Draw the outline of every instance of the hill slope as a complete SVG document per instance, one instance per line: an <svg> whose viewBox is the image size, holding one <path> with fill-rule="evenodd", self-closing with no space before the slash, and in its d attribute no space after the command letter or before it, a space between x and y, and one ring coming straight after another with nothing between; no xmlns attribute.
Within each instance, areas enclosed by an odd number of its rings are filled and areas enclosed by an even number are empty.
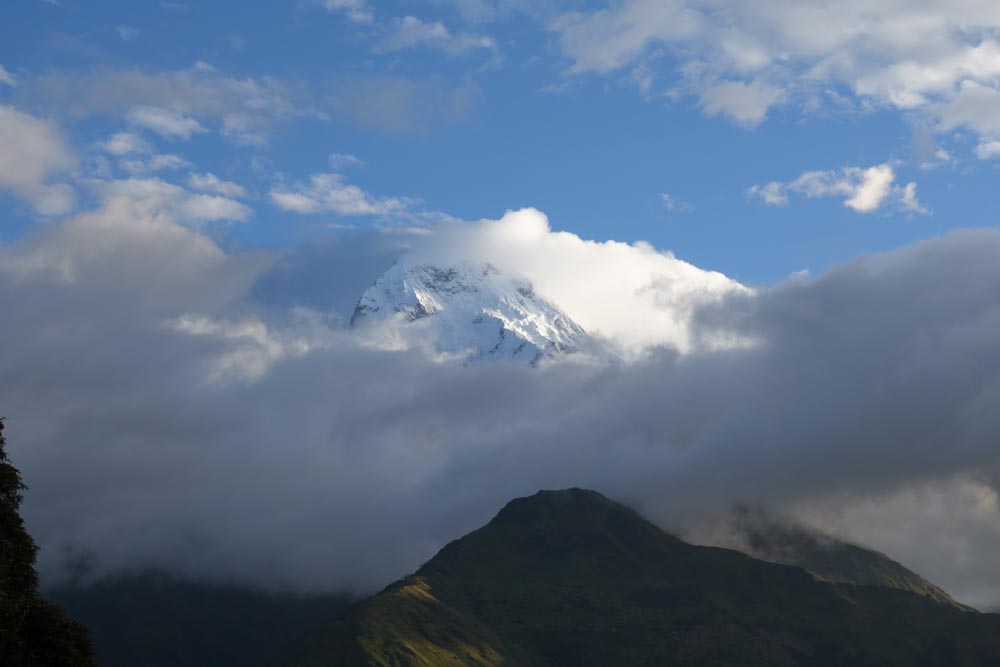
<svg viewBox="0 0 1000 667"><path fill-rule="evenodd" d="M312 634L281 662L288 665L520 665L527 666L650 665L1000 665L1000 617L966 612L907 591L830 583L803 569L761 561L734 551L689 545L659 530L632 511L593 492L575 489L541 493L510 502L488 525L446 546L417 572L356 607L348 615Z"/></svg>
<svg viewBox="0 0 1000 667"><path fill-rule="evenodd" d="M784 517L780 518L763 509L743 506L735 509L724 532L726 539L709 543L740 551L760 559L804 568L829 581L899 589L926 596L938 602L968 611L974 610L957 602L943 590L889 557L872 549L842 541L797 524Z"/></svg>

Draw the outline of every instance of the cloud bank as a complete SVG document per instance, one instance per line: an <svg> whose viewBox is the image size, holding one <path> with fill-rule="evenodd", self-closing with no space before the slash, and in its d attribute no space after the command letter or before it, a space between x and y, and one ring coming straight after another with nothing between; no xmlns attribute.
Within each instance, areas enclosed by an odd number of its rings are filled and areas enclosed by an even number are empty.
<svg viewBox="0 0 1000 667"><path fill-rule="evenodd" d="M131 568L162 567L187 576L243 581L278 588L369 591L413 569L448 541L488 520L509 498L545 488L585 485L634 504L668 528L680 528L742 501L776 505L814 524L829 525L886 550L967 601L1000 601L1000 573L996 569L1000 418L1000 304L1000 231L960 231L888 254L859 258L812 280L796 278L766 289L749 290L647 246L594 242L551 230L543 214L531 209L476 223L440 225L433 236L397 238L388 250L370 235L348 250L275 256L224 250L197 225L183 224L183 208L162 203L169 194L149 184L109 191L100 208L41 228L0 250L0 378L0 403L8 419L10 451L30 487L24 508L28 525L42 547L39 565L48 583L82 569L94 577ZM537 370L501 365L462 366L436 363L416 349L382 350L343 328L339 312L290 297L298 283L285 274L282 299L261 299L261 287L283 272L329 276L328 291L340 290L366 246L373 256L403 251L428 257L482 257L525 277L587 327L645 352L634 362L616 366L560 364ZM949 540L927 541L940 528Z"/></svg>

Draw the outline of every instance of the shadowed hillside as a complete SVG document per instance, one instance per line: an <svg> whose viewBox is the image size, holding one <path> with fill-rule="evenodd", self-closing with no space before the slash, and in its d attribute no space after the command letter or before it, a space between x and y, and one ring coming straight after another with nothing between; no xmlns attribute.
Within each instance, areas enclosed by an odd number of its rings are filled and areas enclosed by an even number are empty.
<svg viewBox="0 0 1000 667"><path fill-rule="evenodd" d="M890 588L831 583L801 568L765 562L731 550L691 546L659 530L634 512L594 492L574 489L540 494L510 502L489 524L450 544L415 573L353 608L350 613L309 636L280 662L286 665L516 665L531 666L666 665L984 665L1000 664L1000 617L964 611L912 592Z"/></svg>
<svg viewBox="0 0 1000 667"><path fill-rule="evenodd" d="M722 544L763 560L802 567L830 581L900 589L926 596L939 602L969 611L973 609L956 601L942 589L883 554L868 548L852 544L824 535L760 508L742 506L735 509L726 530L731 542Z"/></svg>
<svg viewBox="0 0 1000 667"><path fill-rule="evenodd" d="M349 605L350 600L344 596L277 594L236 586L181 580L163 573L149 572L103 580L87 586L77 585L64 586L50 591L49 596L90 628L98 663L102 667L172 667L179 664L189 667L253 666L267 664L286 642L328 621Z"/></svg>

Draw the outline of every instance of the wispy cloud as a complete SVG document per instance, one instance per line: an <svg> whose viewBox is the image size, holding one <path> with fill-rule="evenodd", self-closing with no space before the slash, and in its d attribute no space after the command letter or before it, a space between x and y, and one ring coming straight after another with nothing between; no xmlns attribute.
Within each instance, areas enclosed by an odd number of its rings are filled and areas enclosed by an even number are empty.
<svg viewBox="0 0 1000 667"><path fill-rule="evenodd" d="M325 8L331 11L336 11L343 12L351 21L364 24L371 23L374 19L374 11L370 4L365 0L321 0Z"/></svg>
<svg viewBox="0 0 1000 667"><path fill-rule="evenodd" d="M454 56L473 50L481 49L496 52L498 48L496 42L490 37L469 33L454 34L439 21L428 22L413 16L406 16L391 21L385 28L386 33L376 46L377 52L390 52L421 47L437 49Z"/></svg>
<svg viewBox="0 0 1000 667"><path fill-rule="evenodd" d="M12 74L2 65L0 65L0 84L9 86L14 87L17 83L17 82L13 74Z"/></svg>
<svg viewBox="0 0 1000 667"><path fill-rule="evenodd" d="M144 106L133 108L127 112L127 120L132 125L152 130L164 137L172 139L188 139L194 134L208 131L196 120L172 110L155 107Z"/></svg>
<svg viewBox="0 0 1000 667"><path fill-rule="evenodd" d="M356 186L348 183L341 173L313 173L306 182L294 184L290 186L280 185L271 190L270 197L273 203L284 210L301 214L333 213L346 216L384 216L403 213L412 204L411 200L389 197L375 196Z"/></svg>
<svg viewBox="0 0 1000 667"><path fill-rule="evenodd" d="M191 173L188 179L188 186L197 191L215 194L234 199L246 198L249 195L244 187L234 182L222 180L214 174L210 173L199 174Z"/></svg>
<svg viewBox="0 0 1000 667"><path fill-rule="evenodd" d="M809 198L823 198L828 197L843 198L843 205L859 213L872 213L890 204L905 212L926 214L930 211L920 203L916 194L916 185L913 181L902 186L894 185L896 175L892 164L885 163L866 168L856 167L845 167L839 170L805 172L793 181L785 183L776 181L750 187L747 191L747 195L771 206L786 206L793 194Z"/></svg>

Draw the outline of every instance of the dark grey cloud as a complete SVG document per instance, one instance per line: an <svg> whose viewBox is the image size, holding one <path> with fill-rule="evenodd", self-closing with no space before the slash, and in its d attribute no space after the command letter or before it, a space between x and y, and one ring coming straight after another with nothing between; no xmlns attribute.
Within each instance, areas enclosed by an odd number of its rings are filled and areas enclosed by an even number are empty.
<svg viewBox="0 0 1000 667"><path fill-rule="evenodd" d="M224 253L210 239L132 201L121 200L0 249L0 405L8 420L11 453L31 488L25 503L26 520L42 547L40 566L47 582L57 581L72 561L89 560L93 575L156 565L186 575L301 589L370 590L416 567L443 544L484 522L508 499L544 488L585 485L635 504L667 527L682 529L738 502L775 505L814 524L825 522L848 534L871 536L878 526L912 524L886 537L896 556L965 599L1000 599L1000 570L989 555L1000 545L995 485L1000 464L1000 262L1000 231L961 231L881 256L861 258L814 279L797 279L700 308L694 330L712 341L723 335L758 344L727 349L654 350L638 362L615 367L562 364L537 370L499 365L462 366L436 363L415 350L382 350L346 331L335 316L396 246L367 237L282 258ZM948 525L949 544L927 544L925 529Z"/></svg>

